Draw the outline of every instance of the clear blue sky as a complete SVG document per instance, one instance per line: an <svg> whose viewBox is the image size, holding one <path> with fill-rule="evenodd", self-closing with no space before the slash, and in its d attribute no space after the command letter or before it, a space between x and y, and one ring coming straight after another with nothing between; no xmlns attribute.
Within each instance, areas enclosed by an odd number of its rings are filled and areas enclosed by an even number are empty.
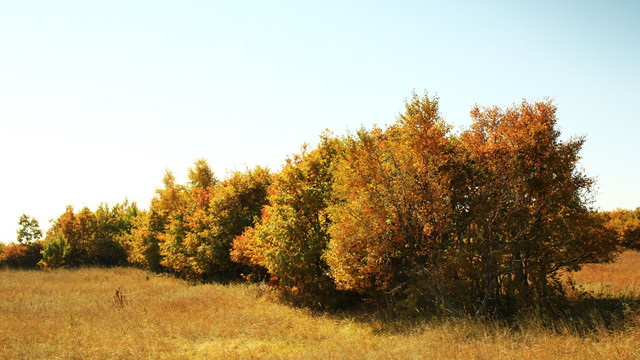
<svg viewBox="0 0 640 360"><path fill-rule="evenodd" d="M562 136L587 135L581 166L599 182L595 205L603 209L640 207L640 140L640 68L640 1L499 1L484 4L474 1L122 1L6 1L0 2L0 240L14 241L19 216L25 211L39 219L43 229L69 205L95 207L101 202L115 203L127 198L146 208L167 167L182 181L195 158L206 158L220 178L229 170L262 165L278 171L287 154L296 153L303 142L314 144L325 127L338 134L361 127L393 122L413 90L440 95L442 115L459 130L470 123L468 113L472 104L509 106L524 99L535 101L549 96L556 102Z"/></svg>

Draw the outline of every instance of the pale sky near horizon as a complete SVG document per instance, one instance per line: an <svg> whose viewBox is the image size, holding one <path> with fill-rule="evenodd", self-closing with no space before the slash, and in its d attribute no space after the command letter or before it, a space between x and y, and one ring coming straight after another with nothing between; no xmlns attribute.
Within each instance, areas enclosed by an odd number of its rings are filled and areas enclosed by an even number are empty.
<svg viewBox="0 0 640 360"><path fill-rule="evenodd" d="M550 97L558 107L558 125L564 137L587 135L581 165L598 183L595 206L604 209L640 207L639 167L640 31L640 1L464 1L122 1L20 1L0 0L0 241L15 241L18 217L24 212L36 217L44 230L68 205L95 209L100 202L115 203L127 198L146 208L167 167L183 182L195 158L206 158L220 179L227 171L262 165L278 172L287 155L298 152L303 142L314 144L325 127L340 135L363 126L392 124L413 90L440 96L441 113L458 131L470 123L468 112L473 104L509 106L524 99L535 101Z"/></svg>

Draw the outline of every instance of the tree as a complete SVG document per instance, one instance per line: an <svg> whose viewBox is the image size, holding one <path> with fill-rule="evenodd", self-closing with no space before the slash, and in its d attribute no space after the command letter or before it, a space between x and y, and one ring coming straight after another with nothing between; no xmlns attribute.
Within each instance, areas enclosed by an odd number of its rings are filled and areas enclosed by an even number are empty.
<svg viewBox="0 0 640 360"><path fill-rule="evenodd" d="M272 176L267 168L256 167L255 169L242 172L234 172L215 189L209 204L209 237L206 243L210 254L207 259L210 267L209 272L234 277L241 273L254 272L258 269L248 267L241 268L230 258L230 253L234 239L243 233L245 229L252 226L258 221L264 206L268 203L267 196L268 189L272 182Z"/></svg>
<svg viewBox="0 0 640 360"><path fill-rule="evenodd" d="M165 189L158 192L159 196L152 205L152 212L164 214L164 226L158 234L161 265L186 278L203 280L212 278L223 279L237 277L242 270L230 258L231 243L235 237L241 234L245 228L253 225L266 201L267 189L272 181L268 169L258 168L244 172L235 172L227 179L221 182L216 179L206 161L199 159L189 171L189 183L185 186L175 185L173 177L165 177Z"/></svg>
<svg viewBox="0 0 640 360"><path fill-rule="evenodd" d="M325 211L331 200L332 173L331 168L336 155L341 151L341 142L325 133L318 148L312 151L303 148L302 153L289 159L280 173L274 176L273 183L269 189L268 203L263 210L260 222L235 239L233 244L232 259L251 265L258 265L266 268L273 277L273 282L290 291L295 297L312 305L321 307L336 301L336 290L332 280L328 275L328 267L322 256L329 240L328 229L330 223Z"/></svg>
<svg viewBox="0 0 640 360"><path fill-rule="evenodd" d="M44 242L45 262L47 257L47 248L57 252L54 258L57 260L50 264L50 267L64 264L68 266L74 266L83 265L88 263L88 258L87 243L91 240L86 237L92 235L85 232L90 226L87 211L84 212L82 221L79 220L72 206L67 206L65 212L58 217L47 232ZM58 262L58 256L63 256Z"/></svg>
<svg viewBox="0 0 640 360"><path fill-rule="evenodd" d="M17 231L17 240L19 244L28 245L32 244L42 238L42 231L40 230L39 223L36 219L25 214L22 214L20 218L18 223L20 227Z"/></svg>
<svg viewBox="0 0 640 360"><path fill-rule="evenodd" d="M625 247L631 249L640 250L640 206L634 210L617 209L613 211L605 212L601 213L601 216L604 221L607 228L612 230L617 234L620 244Z"/></svg>
<svg viewBox="0 0 640 360"><path fill-rule="evenodd" d="M507 109L475 107L471 113L474 124L459 136L449 134L447 124L438 116L438 98L419 97L414 94L396 123L385 129L362 130L346 139L346 150L334 169L333 204L329 209L330 240L324 256L338 288L351 289L378 300L417 308L434 304L455 315L466 311L482 317L491 310L509 311L547 302L563 291L558 277L561 270L576 270L582 263L609 261L616 250L616 239L589 206L589 196L593 181L578 169L579 154L584 138L562 141L556 126L555 106L549 102L523 103Z"/></svg>
<svg viewBox="0 0 640 360"><path fill-rule="evenodd" d="M127 255L125 248L129 249L133 222L137 215L138 210L135 204L130 204L126 201L110 207L102 203L94 213L86 206L77 213L69 205L65 211L54 223L47 233L45 240L43 265L49 267L62 266L101 265L105 266L124 265L127 261Z"/></svg>
<svg viewBox="0 0 640 360"><path fill-rule="evenodd" d="M47 235L42 252L43 257L39 264L40 265L45 268L54 268L64 266L70 257L71 246L67 238L62 233L58 232L50 235Z"/></svg>
<svg viewBox="0 0 640 360"><path fill-rule="evenodd" d="M461 238L468 239L467 248L476 257L469 257L469 277L473 279L473 274L482 274L474 281L482 285L477 287L480 302L476 307L476 315L485 315L491 303L505 305L515 299L520 306L545 301L560 290L558 275L559 269L577 269L583 263L609 260L615 248L615 240L592 215L588 197L593 181L578 169L579 153L585 138L575 138L565 141L560 140L560 134L556 127L556 107L550 102L523 103L505 110L496 107L486 108L475 107L471 112L473 124L459 137L464 150L467 177L465 194L460 208Z"/></svg>
<svg viewBox="0 0 640 360"><path fill-rule="evenodd" d="M165 268L170 270L183 277L192 277L193 275L189 263L193 250L189 244L185 244L186 228L185 222L190 206L196 206L189 197L188 190L185 186L175 183L175 179L171 172L167 171L163 180L165 188L157 191L157 196L152 201L152 210L159 215L160 225L161 230L157 235L157 239L160 258L160 264ZM206 188L199 188L195 185L193 185L197 188L196 192L199 196L207 198ZM202 200L198 203L204 204L208 201ZM207 171L205 167L200 167L203 171ZM196 176L191 175L192 180L196 178Z"/></svg>
<svg viewBox="0 0 640 360"><path fill-rule="evenodd" d="M169 223L173 214L178 213L183 206L183 198L182 194L184 190L183 186L176 184L175 177L168 169L163 177L163 182L164 188L156 189L156 195L152 198L149 211L141 212L136 217L132 219L132 229L131 234L126 240L129 261L136 265L152 271L161 271L163 268L163 256L161 253L161 244L165 239L165 230Z"/></svg>
<svg viewBox="0 0 640 360"><path fill-rule="evenodd" d="M370 131L362 129L354 136L347 137L345 154L338 163L334 176L335 203L329 209L331 239L324 257L331 268L331 275L341 289L355 290L381 301L393 301L412 298L413 302L438 301L450 311L457 313L450 301L448 291L452 287L447 282L452 276L450 266L456 253L455 238L452 234L451 186L454 176L455 149L448 137L449 128L440 117L437 98L419 97L414 93L412 100L405 102L406 110L395 124L385 129L375 128Z"/></svg>
<svg viewBox="0 0 640 360"><path fill-rule="evenodd" d="M91 263L106 266L123 265L127 263L127 253L125 249L133 228L133 222L139 213L135 203L130 204L126 200L122 203L118 203L110 207L106 204L99 205L95 212L95 232L93 236L93 241L89 244L88 255Z"/></svg>

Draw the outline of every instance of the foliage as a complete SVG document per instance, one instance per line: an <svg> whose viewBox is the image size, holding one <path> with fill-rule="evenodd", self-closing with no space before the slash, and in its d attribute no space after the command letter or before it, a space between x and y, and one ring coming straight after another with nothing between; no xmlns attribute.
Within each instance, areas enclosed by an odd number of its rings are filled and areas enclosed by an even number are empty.
<svg viewBox="0 0 640 360"><path fill-rule="evenodd" d="M229 253L233 239L242 233L246 227L252 226L266 201L267 189L271 182L271 176L268 170L260 167L244 172L233 172L229 178L222 182L216 180L206 161L200 159L189 172L190 183L186 186L176 185L173 180L165 182L165 189L160 192L154 210L165 215L164 228L158 234L161 264L165 267L186 278L198 279L225 278L237 276L243 269L231 261Z"/></svg>
<svg viewBox="0 0 640 360"><path fill-rule="evenodd" d="M36 219L25 214L22 214L19 220L19 225L20 227L17 231L17 240L19 244L28 245L40 240L42 237L42 231L40 230L39 223Z"/></svg>
<svg viewBox="0 0 640 360"><path fill-rule="evenodd" d="M43 248L43 245L41 241L31 241L27 243L3 245L0 249L0 268L5 266L12 268L36 268L39 262L42 258L41 252Z"/></svg>
<svg viewBox="0 0 640 360"><path fill-rule="evenodd" d="M461 143L464 149L467 178L465 198L461 205L461 238L467 239L471 255L469 276L482 274L473 281L483 284L477 287L482 299L476 314L484 314L493 298L495 304L515 299L524 305L540 302L556 293L558 289L556 278L560 268L576 269L583 263L609 260L616 249L614 239L591 214L587 203L593 181L578 169L579 153L585 138L575 138L561 142L559 132L556 128L556 108L551 102L523 103L507 109L475 107L471 112L473 125L461 135Z"/></svg>
<svg viewBox="0 0 640 360"><path fill-rule="evenodd" d="M69 255L71 248L69 241L62 233L56 233L48 236L44 243L42 254L43 260L38 264L46 268L55 268L63 266L66 264L66 260L69 259Z"/></svg>
<svg viewBox="0 0 640 360"><path fill-rule="evenodd" d="M559 294L560 288L557 276L561 269L577 270L582 263L608 261L616 249L615 239L588 207L588 196L593 181L577 169L582 138L561 141L556 128L555 108L550 102L526 103L506 109L475 107L471 112L473 124L458 137L448 134L448 127L438 115L438 99L414 95L396 124L384 129L362 130L346 139L347 151L337 167L335 181L336 202L330 209L332 238L325 256L331 268L331 274L340 288L355 290L378 299L392 297L391 302L423 307L434 303L456 315L464 309L482 317L491 308L505 311L535 304Z"/></svg>
<svg viewBox="0 0 640 360"><path fill-rule="evenodd" d="M127 264L127 254L125 250L125 243L129 237L133 227L133 223L138 211L135 203L130 204L126 201L110 208L105 204L101 204L95 212L86 207L76 214L72 206L68 206L66 210L54 223L47 233L44 243L43 265L47 267L90 265L101 265L105 266L122 265Z"/></svg>
<svg viewBox="0 0 640 360"><path fill-rule="evenodd" d="M255 169L244 172L235 172L217 188L210 202L210 226L212 242L211 241L212 265L216 271L228 271L231 275L235 275L234 270L246 273L251 272L260 272L257 268L239 268L237 263L233 262L230 256L233 240L243 233L245 229L253 226L260 216L262 209L267 203L267 192L272 180L270 172L266 168L256 167Z"/></svg>
<svg viewBox="0 0 640 360"><path fill-rule="evenodd" d="M44 261L48 267L53 267L64 264L68 266L75 266L88 264L88 244L93 234L91 227L92 215L88 209L77 214L72 206L67 206L65 212L55 221L47 232L44 246L46 251L49 243L51 243L55 261L51 262L46 259L46 254ZM60 260L59 256L63 256Z"/></svg>
<svg viewBox="0 0 640 360"><path fill-rule="evenodd" d="M42 234L37 220L25 214L23 214L19 219L18 223L20 227L17 231L17 238L18 244L8 244L0 243L0 267L23 268L36 268L42 257L43 244L41 240Z"/></svg>
<svg viewBox="0 0 640 360"><path fill-rule="evenodd" d="M331 279L327 276L328 268L322 256L329 239L328 230L329 224L326 209L331 199L332 174L331 169L333 161L341 149L341 142L325 133L318 148L312 151L303 148L302 153L289 158L281 172L274 177L273 184L269 189L268 204L264 209L259 223L253 228L248 229L233 242L232 259L251 265L258 265L266 268L273 277L273 282L291 291L294 296L304 298L310 304L324 306L327 301L335 300L335 287Z"/></svg>
<svg viewBox="0 0 640 360"><path fill-rule="evenodd" d="M629 249L633 249L640 250L640 206L634 210L617 209L613 211L606 212L602 212L601 216L605 222L606 227L616 232L621 245Z"/></svg>
<svg viewBox="0 0 640 360"><path fill-rule="evenodd" d="M148 210L139 210L135 204L100 205L95 212L85 207L76 213L71 206L50 227L42 246L42 266L123 265L128 263L154 271L165 271L194 280L219 280L239 277L258 279L271 275L271 284L309 305L330 308L354 292L379 305L403 309L484 316L491 312L510 314L564 297L559 273L578 270L583 264L611 261L619 245L640 248L640 209L597 213L590 208L593 182L579 167L579 153L585 141L583 137L562 140L557 129L556 108L550 101L522 103L506 108L473 106L471 126L456 135L440 115L438 97L412 95L394 125L364 129L338 139L326 132L314 151L304 146L300 154L292 155L277 175L261 167L231 174L220 182L204 159L197 160L188 173L189 181L182 186L168 170L164 176L163 187L157 190ZM24 244L36 244L41 235L37 221L23 214L17 239ZM11 246L2 249L2 259L26 257L27 248Z"/></svg>
<svg viewBox="0 0 640 360"><path fill-rule="evenodd" d="M206 263L206 250L203 246L200 236L205 235L198 232L199 229L205 230L210 199L214 186L217 182L208 164L203 160L198 160L189 172L190 183L186 186L175 184L175 180L168 173L165 177L165 189L159 192L158 209L164 217L165 222L163 231L158 235L161 260L160 264L183 277L192 278L202 277L207 270L202 266Z"/></svg>
<svg viewBox="0 0 640 360"><path fill-rule="evenodd" d="M125 199L125 202L116 204L109 208L108 204L101 204L95 212L95 228L93 236L93 241L89 244L88 253L90 263L95 264L108 266L121 265L125 265L127 261L126 242L130 235L134 225L134 220L139 215L136 203L129 204Z"/></svg>
<svg viewBox="0 0 640 360"><path fill-rule="evenodd" d="M127 237L125 242L128 250L128 259L130 263L152 271L160 271L163 267L161 263L163 259L160 248L160 244L164 239L163 235L172 215L178 212L181 206L183 187L175 183L175 177L171 172L167 170L163 178L164 188L157 189L155 197L151 200L151 204L148 211L140 212L132 220L133 227L131 231L131 235Z"/></svg>
<svg viewBox="0 0 640 360"><path fill-rule="evenodd" d="M392 296L400 290L412 292L411 296L428 293L448 304L445 293L445 279L450 278L450 259L455 251L454 240L451 235L452 211L450 204L455 150L447 137L448 127L439 116L437 99L421 99L414 94L412 100L406 103L406 113L400 117L397 123L385 130L375 128L370 131L362 129L357 134L346 139L347 149L336 169L334 189L339 200L328 210L332 223L330 228L331 240L325 257L331 268L331 274L340 288L360 291L374 297Z"/></svg>
<svg viewBox="0 0 640 360"><path fill-rule="evenodd" d="M124 243L128 256L127 258L128 262L136 266L152 271L160 271L160 256L158 240L158 235L163 229L163 219L153 208L148 211L139 211L137 215L132 219L132 227L130 235L126 237Z"/></svg>

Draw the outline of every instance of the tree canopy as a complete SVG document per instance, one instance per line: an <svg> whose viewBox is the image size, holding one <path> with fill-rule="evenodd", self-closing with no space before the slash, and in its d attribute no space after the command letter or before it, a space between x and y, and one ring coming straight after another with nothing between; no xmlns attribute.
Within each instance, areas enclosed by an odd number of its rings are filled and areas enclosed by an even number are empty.
<svg viewBox="0 0 640 360"><path fill-rule="evenodd" d="M489 313L516 311L564 294L559 273L579 269L583 263L610 261L620 246L637 247L638 211L599 213L590 207L594 181L578 166L584 136L563 140L557 126L556 107L551 101L523 102L506 108L473 106L470 126L456 134L440 114L438 97L413 94L394 123L383 127L375 126L337 137L325 131L315 149L304 145L300 153L291 155L278 173L259 167L231 173L224 180L217 179L206 160L197 160L188 172L188 182L180 185L168 170L148 209L138 209L136 204L101 205L97 210L67 208L48 232L43 245L42 266L118 265L127 263L154 271L165 271L192 280L238 279L270 279L270 284L313 306L331 307L354 297L399 309L483 316ZM39 239L37 222L25 215L20 219L19 242L28 243Z"/></svg>

